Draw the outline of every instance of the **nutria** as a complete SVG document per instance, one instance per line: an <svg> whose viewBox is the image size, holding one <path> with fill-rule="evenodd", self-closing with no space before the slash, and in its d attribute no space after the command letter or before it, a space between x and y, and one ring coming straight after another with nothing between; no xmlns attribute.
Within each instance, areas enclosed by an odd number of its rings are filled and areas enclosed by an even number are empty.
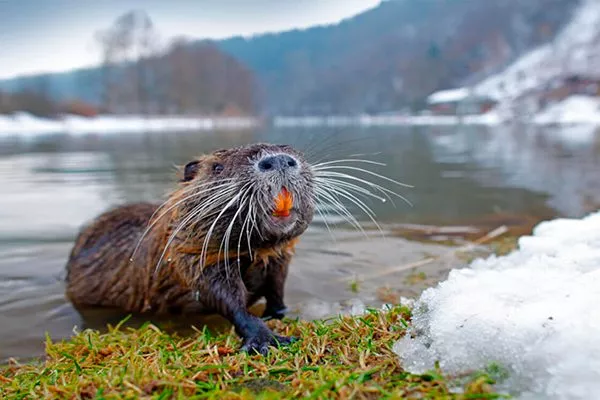
<svg viewBox="0 0 600 400"><path fill-rule="evenodd" d="M261 319L249 313L248 307L263 297L267 300L263 318L283 318L286 308L283 298L288 267L297 241L312 220L315 208L314 172L301 153L286 145L256 144L231 149L219 150L190 162L184 168L180 183L162 205L142 203L122 206L104 213L83 229L76 240L67 264L67 296L76 307L95 306L117 307L127 312L161 314L192 313L217 313L229 320L243 340L242 350L266 353L270 345L287 344L293 339L274 334Z"/></svg>

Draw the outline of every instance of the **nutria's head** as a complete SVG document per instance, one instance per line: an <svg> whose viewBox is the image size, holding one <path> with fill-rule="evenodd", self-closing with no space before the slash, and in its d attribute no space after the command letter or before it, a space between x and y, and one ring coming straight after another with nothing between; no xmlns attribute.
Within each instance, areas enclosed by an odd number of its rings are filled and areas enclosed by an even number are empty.
<svg viewBox="0 0 600 400"><path fill-rule="evenodd" d="M252 245L273 244L293 238L304 232L311 221L315 210L314 177L311 167L305 160L303 155L288 145L254 144L241 147L219 150L201 157L188 163L185 167L177 201L181 201L181 212L177 222L185 226L183 229L187 236L202 238L207 235L211 236L211 241L233 250L247 243Z"/></svg>

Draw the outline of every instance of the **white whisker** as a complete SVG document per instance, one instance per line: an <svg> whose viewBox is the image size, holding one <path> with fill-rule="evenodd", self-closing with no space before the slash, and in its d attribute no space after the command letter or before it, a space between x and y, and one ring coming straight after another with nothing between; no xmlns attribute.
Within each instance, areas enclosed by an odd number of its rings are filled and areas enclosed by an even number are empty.
<svg viewBox="0 0 600 400"><path fill-rule="evenodd" d="M367 197L370 197L378 200L382 202L386 202L386 198L377 195L366 188L344 181L333 179L329 179L322 177L316 177L315 180L318 184L324 183L329 184L333 184L342 186L349 190L352 190ZM384 193L388 199L393 203L392 199Z"/></svg>
<svg viewBox="0 0 600 400"><path fill-rule="evenodd" d="M200 215L204 218L208 218L211 214L206 212L215 212L219 204L214 201L218 199L224 198L231 194L232 190L221 192L217 197L210 198L211 202L203 203L192 209L186 217L179 223L174 231L170 236L163 250L155 268L155 274L158 273L165 255L173 241L174 241L177 235L187 224Z"/></svg>
<svg viewBox="0 0 600 400"><path fill-rule="evenodd" d="M312 166L314 170L317 170L324 166L330 165L334 165L339 163L348 162L354 162L363 163L381 166L386 166L386 164L384 163L369 160L363 159L337 159L339 160L334 160L325 162L321 162L313 165Z"/></svg>
<svg viewBox="0 0 600 400"><path fill-rule="evenodd" d="M161 213L161 215L154 219L155 216L161 208L168 204L168 200L158 207L151 216L149 220L149 224L140 237L130 257L130 261L133 261L136 254L144 238L150 231L159 221L162 218L166 215L172 210L184 202L193 198L209 192L214 190L221 189L227 191L227 186L230 186L232 184L221 184L216 186L205 189L197 193L187 196L173 204Z"/></svg>
<svg viewBox="0 0 600 400"><path fill-rule="evenodd" d="M329 186L330 189L344 198L350 201L361 209L369 218L375 225L384 237L384 233L381 227L377 222L375 213L363 202L355 196L346 190L339 187Z"/></svg>
<svg viewBox="0 0 600 400"><path fill-rule="evenodd" d="M238 240L237 249L237 258L238 266L240 263L241 243L243 238L244 228L246 231L248 242L248 248L250 252L250 236L247 225L249 223L252 210L252 202L254 198L254 193L252 193L248 201L248 210L244 219L244 221L241 226Z"/></svg>
<svg viewBox="0 0 600 400"><path fill-rule="evenodd" d="M203 269L205 265L206 259L206 254L211 237L217 222L227 209L232 206L235 202L239 200L242 194L246 188L251 182L250 182L239 191L237 195L236 195L224 206L211 225L207 233L202 247L201 258L201 269Z"/></svg>
<svg viewBox="0 0 600 400"><path fill-rule="evenodd" d="M244 191L239 203L238 208L231 220L222 239L219 249L218 256L221 252L222 247L224 251L224 256L225 264L227 279L229 279L229 256L228 258L229 250L229 245L231 233L232 230L237 218L245 206L247 201L246 197L248 193L252 186L248 186L248 188ZM238 258L239 260L239 253Z"/></svg>
<svg viewBox="0 0 600 400"><path fill-rule="evenodd" d="M334 242L335 244L336 240L331 230L327 219L324 213L317 207L315 207L317 212L321 217L330 235ZM316 195L318 202L318 195Z"/></svg>
<svg viewBox="0 0 600 400"><path fill-rule="evenodd" d="M325 166L313 169L316 171L320 171L340 169L351 170L357 171L374 176L381 179L395 184L400 186L409 188L413 188L413 186L406 184L400 182L377 173L361 168L351 166L339 165L332 165L328 166Z"/></svg>
<svg viewBox="0 0 600 400"><path fill-rule="evenodd" d="M341 217L363 233L367 237L366 233L358 221L343 204L342 202L335 198L333 194L327 191L320 187L317 191L317 196L326 198L329 202L328 204L332 206L332 209Z"/></svg>
<svg viewBox="0 0 600 400"><path fill-rule="evenodd" d="M413 206L411 202L403 196L389 189L370 181L350 175L343 173L332 171L327 172L322 172L315 175L317 177L330 178L334 177L351 180L355 181L360 182L373 188L383 193L386 193L397 197L401 199L405 202L410 206Z"/></svg>

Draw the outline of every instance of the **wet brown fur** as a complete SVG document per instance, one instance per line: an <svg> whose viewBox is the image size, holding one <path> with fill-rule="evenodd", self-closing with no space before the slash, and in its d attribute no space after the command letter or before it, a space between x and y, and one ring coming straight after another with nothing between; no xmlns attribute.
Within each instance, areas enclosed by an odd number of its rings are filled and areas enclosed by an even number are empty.
<svg viewBox="0 0 600 400"><path fill-rule="evenodd" d="M116 307L125 311L157 314L218 313L231 321L244 339L246 350L255 350L264 353L267 346L279 342L288 343L288 339L275 335L258 319L248 314L247 309L263 296L267 302L265 317L281 318L284 312L283 291L288 269L299 235L310 221L302 221L302 228L281 237L253 240L250 248L242 246L238 256L237 239L227 255L219 247L223 227L219 226L215 240L210 240L204 261L202 255L202 245L207 232L206 221L193 221L180 232L168 248L162 262L157 269L157 264L175 227L189 211L185 200L179 205L195 186L209 179L209 166L216 160L234 163L241 162L235 149L221 151L202 157L194 180L181 183L163 206L145 203L125 205L104 213L82 230L75 243L67 264L67 296L77 307L94 306ZM143 239L133 259L132 253L144 231L151 223L155 224ZM306 219L312 218L312 211L300 210L300 216Z"/></svg>

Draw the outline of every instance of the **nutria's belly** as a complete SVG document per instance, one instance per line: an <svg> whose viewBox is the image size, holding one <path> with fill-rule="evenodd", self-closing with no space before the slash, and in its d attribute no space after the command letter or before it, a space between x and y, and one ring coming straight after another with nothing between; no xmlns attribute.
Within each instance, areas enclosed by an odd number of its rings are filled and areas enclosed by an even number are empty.
<svg viewBox="0 0 600 400"><path fill-rule="evenodd" d="M188 284L177 279L170 274L160 274L158 281L154 273L157 255L161 255L162 249L152 248L154 241L149 241L146 247L140 247L134 260L130 260L134 249L158 206L151 204L135 204L120 207L101 215L81 232L76 241L67 264L67 296L76 307L96 306L115 307L128 312L150 312L156 314L206 313L214 312L204 305ZM255 269L244 278L248 292L247 302L249 307L261 297L259 291L264 279L263 271Z"/></svg>

